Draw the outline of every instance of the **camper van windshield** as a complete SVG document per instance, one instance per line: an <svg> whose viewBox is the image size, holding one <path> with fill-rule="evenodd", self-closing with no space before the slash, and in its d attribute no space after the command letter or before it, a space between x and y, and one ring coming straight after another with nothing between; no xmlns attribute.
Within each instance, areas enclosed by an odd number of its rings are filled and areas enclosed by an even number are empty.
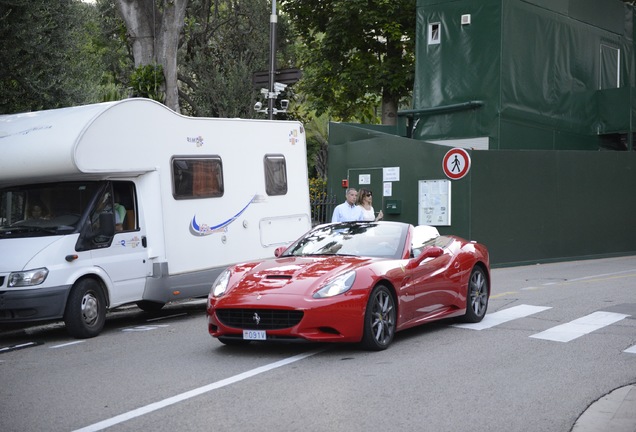
<svg viewBox="0 0 636 432"><path fill-rule="evenodd" d="M61 183L54 183L18 186L0 189L0 237L22 237L69 234L75 231L82 215L91 201L100 184L99 182L65 182Z"/></svg>

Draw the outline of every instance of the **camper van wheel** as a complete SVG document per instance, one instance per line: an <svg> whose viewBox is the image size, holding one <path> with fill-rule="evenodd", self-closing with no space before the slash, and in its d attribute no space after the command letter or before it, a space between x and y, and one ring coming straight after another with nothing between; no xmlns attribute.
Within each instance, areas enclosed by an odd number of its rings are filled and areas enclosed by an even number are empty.
<svg viewBox="0 0 636 432"><path fill-rule="evenodd" d="M146 312L156 312L162 309L165 304L166 303L155 302L149 301L143 300L145 301L140 301L135 304L142 310Z"/></svg>
<svg viewBox="0 0 636 432"><path fill-rule="evenodd" d="M76 283L69 295L64 316L64 319L68 333L72 336L78 338L90 338L98 335L104 327L106 311L106 304L102 290L98 282L92 279L83 279Z"/></svg>

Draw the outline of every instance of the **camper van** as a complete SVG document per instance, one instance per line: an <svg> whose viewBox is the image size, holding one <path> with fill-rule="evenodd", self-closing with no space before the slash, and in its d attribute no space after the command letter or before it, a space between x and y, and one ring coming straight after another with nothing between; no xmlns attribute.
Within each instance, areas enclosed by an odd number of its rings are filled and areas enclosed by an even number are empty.
<svg viewBox="0 0 636 432"><path fill-rule="evenodd" d="M146 311L158 310L170 301L206 296L214 279L226 266L244 261L274 256L275 247L292 242L311 228L304 128L299 122L185 117L149 99L129 99L121 101L36 112L0 116L0 324L63 319L69 334L79 339L97 336L103 328L108 310L131 303Z"/></svg>

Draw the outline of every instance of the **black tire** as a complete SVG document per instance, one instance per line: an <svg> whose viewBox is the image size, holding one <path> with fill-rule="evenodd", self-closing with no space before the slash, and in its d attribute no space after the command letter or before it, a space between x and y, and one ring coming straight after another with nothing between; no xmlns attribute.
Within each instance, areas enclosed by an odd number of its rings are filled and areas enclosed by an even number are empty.
<svg viewBox="0 0 636 432"><path fill-rule="evenodd" d="M103 292L98 282L92 279L82 279L72 288L68 298L64 315L64 319L67 331L71 336L81 339L95 337L101 332L105 324L106 308L106 304Z"/></svg>
<svg viewBox="0 0 636 432"><path fill-rule="evenodd" d="M243 346L248 344L252 341L235 338L218 337L218 340L222 343L228 346Z"/></svg>
<svg viewBox="0 0 636 432"><path fill-rule="evenodd" d="M477 266L473 268L471 273L467 288L466 313L463 318L463 321L469 323L476 323L481 321L485 315L488 307L489 289L489 282L484 271L481 267Z"/></svg>
<svg viewBox="0 0 636 432"><path fill-rule="evenodd" d="M364 349L376 351L385 350L392 342L395 334L396 316L396 312L395 301L390 289L382 285L378 285L373 290L369 298L365 313L363 336L361 344Z"/></svg>
<svg viewBox="0 0 636 432"><path fill-rule="evenodd" d="M164 307L165 303L149 301L143 300L145 301L140 301L136 302L136 305L142 310L146 312L158 312Z"/></svg>

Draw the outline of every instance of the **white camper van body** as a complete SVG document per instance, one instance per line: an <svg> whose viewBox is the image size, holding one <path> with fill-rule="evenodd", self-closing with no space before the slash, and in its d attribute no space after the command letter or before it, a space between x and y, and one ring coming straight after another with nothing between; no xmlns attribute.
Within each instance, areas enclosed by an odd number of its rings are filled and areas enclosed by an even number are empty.
<svg viewBox="0 0 636 432"><path fill-rule="evenodd" d="M311 227L304 128L299 122L184 117L147 98L29 113L0 116L0 323L58 319L63 318L71 335L90 338L102 330L106 309L134 302L145 309L158 308L170 300L206 296L215 277L230 264L273 256L275 247L292 242ZM108 227L116 222L117 195L125 195L125 218L119 229ZM50 213L41 219L28 214L36 203Z"/></svg>

